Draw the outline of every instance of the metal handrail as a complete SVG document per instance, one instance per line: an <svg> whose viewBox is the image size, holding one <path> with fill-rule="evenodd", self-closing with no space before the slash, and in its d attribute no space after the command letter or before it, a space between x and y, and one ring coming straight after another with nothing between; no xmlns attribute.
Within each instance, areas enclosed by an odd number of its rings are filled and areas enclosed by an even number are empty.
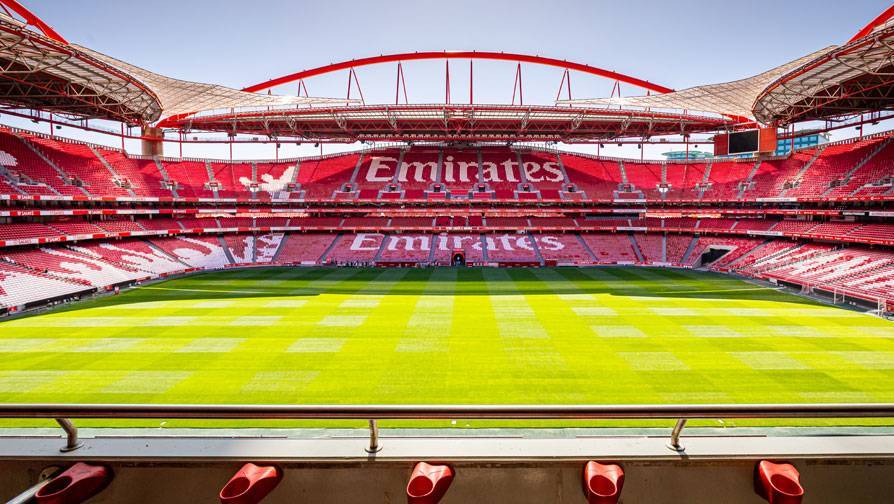
<svg viewBox="0 0 894 504"><path fill-rule="evenodd" d="M894 403L828 404L780 404L616 405L175 405L153 404L20 404L0 404L0 418L124 418L129 419L152 418L175 419L253 419L257 420L308 419L413 419L418 420L441 419L651 419L766 418L894 418Z"/></svg>
<svg viewBox="0 0 894 504"><path fill-rule="evenodd" d="M677 419L668 447L675 452L685 452L680 437L687 420L695 419L768 418L894 418L894 403L864 403L860 404L731 404L709 405L172 405L150 404L0 404L0 418L54 418L66 432L67 442L62 451L73 451L80 447L77 428L68 419L231 419L262 420L363 419L369 422L370 437L367 452L374 453L381 450L377 421L383 419L431 420L436 419L522 419L601 420L634 419Z"/></svg>

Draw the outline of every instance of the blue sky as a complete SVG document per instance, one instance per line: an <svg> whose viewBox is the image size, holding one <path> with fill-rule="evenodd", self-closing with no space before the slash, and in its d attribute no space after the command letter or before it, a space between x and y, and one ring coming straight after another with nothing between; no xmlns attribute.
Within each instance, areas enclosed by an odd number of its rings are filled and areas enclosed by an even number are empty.
<svg viewBox="0 0 894 504"><path fill-rule="evenodd" d="M283 74L348 59L386 53L431 50L490 50L536 54L581 62L629 74L674 88L732 80L753 75L831 44L841 44L890 4L881 0L841 0L651 1L387 1L368 2L333 0L315 2L272 0L257 3L225 0L157 0L150 2L111 0L25 0L25 4L69 40L172 77L241 87ZM509 102L515 69L510 65L482 64L475 69L475 95L480 101ZM427 102L443 99L443 62L406 65L407 87L412 101ZM554 97L562 74L559 70L524 66L526 102L547 102ZM394 65L357 70L368 102L394 100ZM344 96L346 75L340 74L307 82L311 95ZM576 97L606 95L612 83L575 75L572 88ZM468 63L455 62L451 68L454 100L467 99ZM237 157L272 157L272 147L237 147ZM227 156L221 147L187 147L187 155ZM282 93L295 93L294 86L275 90ZM658 154L661 146L646 151L651 158Z"/></svg>

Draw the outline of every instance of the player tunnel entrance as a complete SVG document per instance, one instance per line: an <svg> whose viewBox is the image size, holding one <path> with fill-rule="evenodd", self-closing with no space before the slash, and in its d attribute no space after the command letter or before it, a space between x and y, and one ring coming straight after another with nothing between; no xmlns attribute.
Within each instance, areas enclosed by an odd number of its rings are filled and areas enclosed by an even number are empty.
<svg viewBox="0 0 894 504"><path fill-rule="evenodd" d="M462 267L466 266L466 260L465 256L464 251L454 251L451 255L451 265L455 267Z"/></svg>
<svg viewBox="0 0 894 504"><path fill-rule="evenodd" d="M712 264L733 251L737 247L710 246L704 250L695 265L697 267L706 266Z"/></svg>

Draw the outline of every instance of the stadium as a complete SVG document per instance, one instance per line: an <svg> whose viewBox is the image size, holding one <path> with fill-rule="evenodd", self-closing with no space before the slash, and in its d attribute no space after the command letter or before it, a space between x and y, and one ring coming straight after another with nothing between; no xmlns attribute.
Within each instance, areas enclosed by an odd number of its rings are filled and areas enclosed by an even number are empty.
<svg viewBox="0 0 894 504"><path fill-rule="evenodd" d="M240 72L241 87L169 77L134 62L79 43L46 21L61 5L0 0L0 496L16 504L257 502L562 503L888 503L894 493L894 134L890 102L894 87L894 5L880 12L854 5L865 24L846 28L852 36L768 69L777 58L753 54L762 71L733 80L674 89L632 72L533 53L485 50L427 51L415 46L372 56L360 46L352 58L274 76Z"/></svg>

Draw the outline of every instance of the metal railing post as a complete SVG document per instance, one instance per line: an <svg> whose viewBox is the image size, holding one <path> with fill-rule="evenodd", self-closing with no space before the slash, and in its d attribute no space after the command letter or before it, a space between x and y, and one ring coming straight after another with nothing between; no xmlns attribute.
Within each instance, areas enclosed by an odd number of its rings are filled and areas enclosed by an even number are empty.
<svg viewBox="0 0 894 504"><path fill-rule="evenodd" d="M378 429L377 420L373 419L369 419L369 446L365 449L369 453L376 453L382 450L379 444L379 433Z"/></svg>
<svg viewBox="0 0 894 504"><path fill-rule="evenodd" d="M685 447L681 445L680 440L681 433L687 423L687 419L683 418L678 419L672 431L671 436L670 442L667 446L672 450L678 452L685 452Z"/></svg>
<svg viewBox="0 0 894 504"><path fill-rule="evenodd" d="M65 418L55 418L56 421L65 432L67 437L66 444L60 451L65 452L70 452L76 450L82 446L82 444L78 438L78 429L71 421Z"/></svg>
<svg viewBox="0 0 894 504"><path fill-rule="evenodd" d="M38 491L49 483L55 476L61 472L60 468L55 466L51 466L41 471L37 483L20 494L7 501L6 504L32 504L36 501L34 499Z"/></svg>

